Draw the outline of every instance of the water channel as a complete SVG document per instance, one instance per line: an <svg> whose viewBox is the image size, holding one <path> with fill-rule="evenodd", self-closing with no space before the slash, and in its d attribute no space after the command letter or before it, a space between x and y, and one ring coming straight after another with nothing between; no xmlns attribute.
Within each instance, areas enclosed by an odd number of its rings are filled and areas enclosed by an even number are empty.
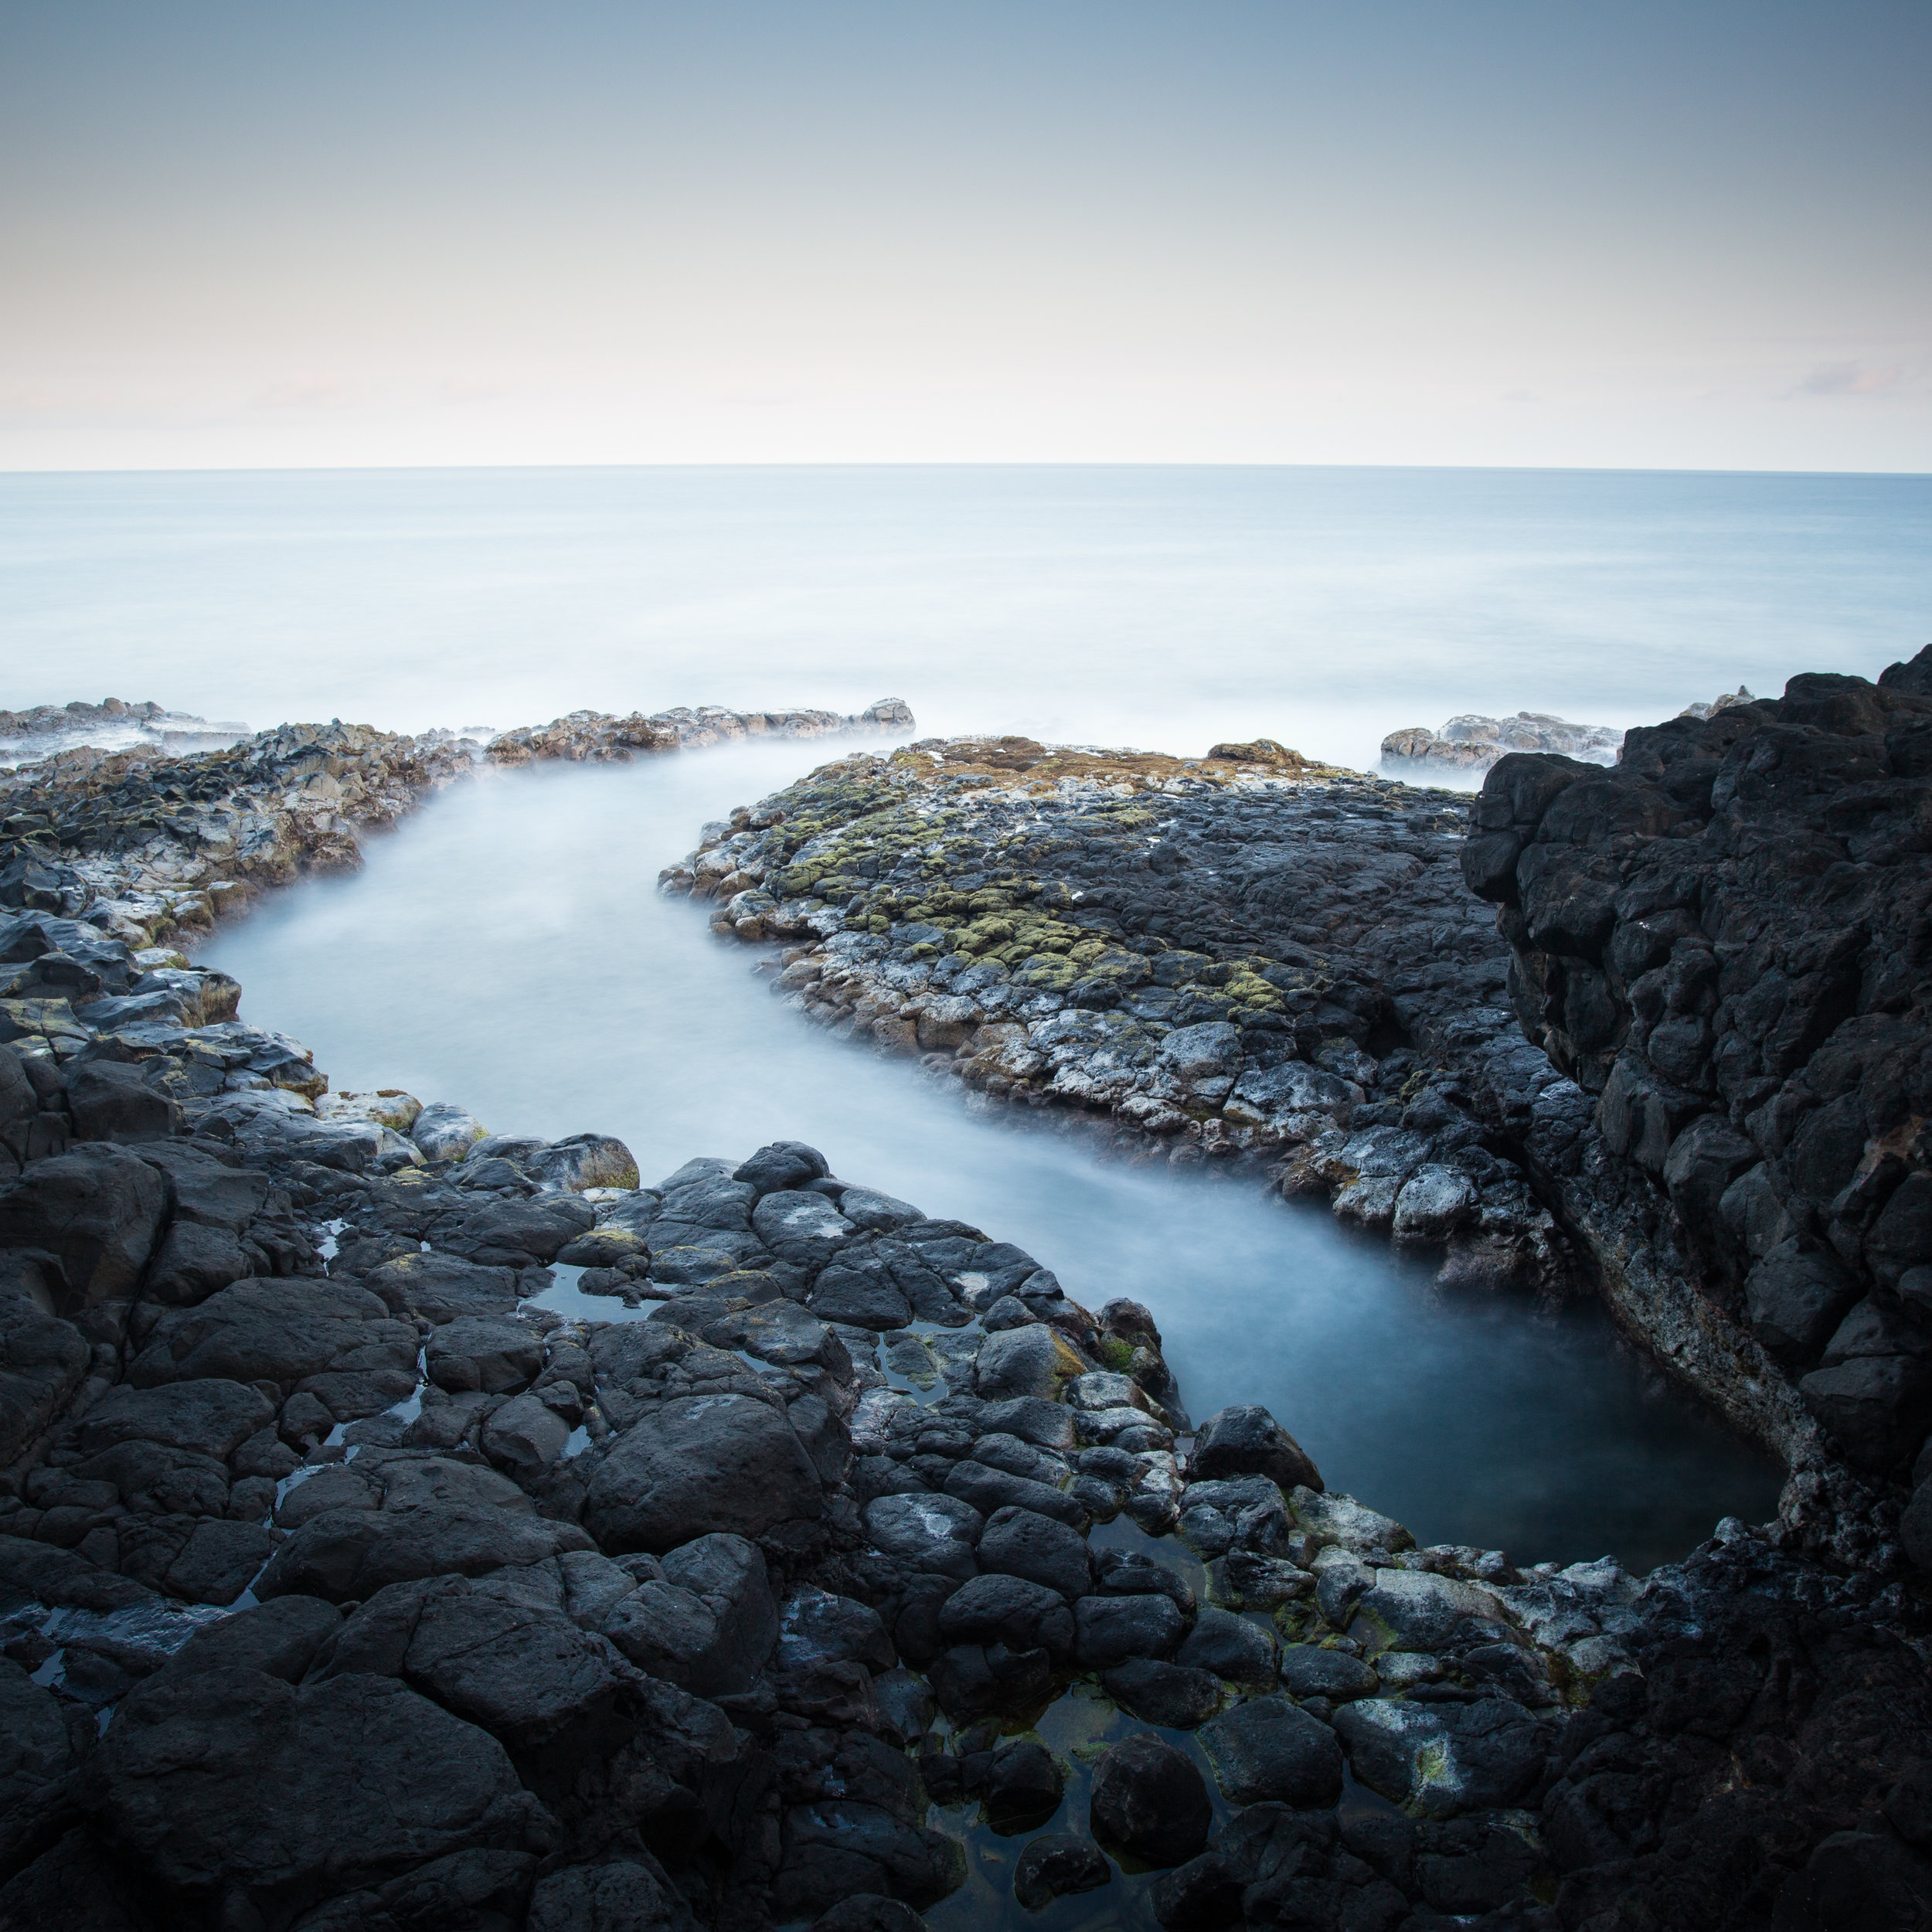
<svg viewBox="0 0 1932 1932"><path fill-rule="evenodd" d="M1626 1345L1594 1308L1548 1319L1518 1301L1444 1301L1430 1293L1430 1267L1339 1228L1320 1207L1272 1202L1248 1184L1127 1164L1003 1107L975 1116L957 1084L819 1032L771 997L752 951L715 940L699 907L658 894L657 872L693 845L699 824L774 789L842 747L747 746L611 767L488 773L446 791L369 849L364 871L277 893L214 938L202 956L243 982L243 1015L304 1042L341 1092L388 1087L464 1105L499 1133L614 1132L632 1148L648 1183L700 1153L742 1156L774 1138L804 1139L824 1150L836 1172L1026 1247L1089 1307L1126 1294L1152 1308L1194 1417L1233 1401L1265 1403L1311 1451L1328 1482L1403 1520L1420 1540L1504 1548L1518 1562L1616 1556L1638 1571L1683 1553L1726 1513L1760 1521L1773 1510L1781 1472Z"/></svg>

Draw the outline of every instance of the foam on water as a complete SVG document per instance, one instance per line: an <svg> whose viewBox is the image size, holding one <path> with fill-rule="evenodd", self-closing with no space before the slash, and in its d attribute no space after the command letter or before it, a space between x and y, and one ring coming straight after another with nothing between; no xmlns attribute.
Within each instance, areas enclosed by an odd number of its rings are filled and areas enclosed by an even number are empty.
<svg viewBox="0 0 1932 1932"><path fill-rule="evenodd" d="M1087 1306L1125 1294L1152 1308L1192 1413L1236 1401L1265 1402L1307 1445L1332 1484L1403 1519L1420 1539L1502 1546L1526 1561L1616 1556L1639 1570L1685 1551L1726 1513L1758 1521L1773 1508L1778 1472L1626 1351L1593 1314L1545 1322L1519 1302L1444 1304L1430 1298L1428 1267L1338 1227L1320 1207L1267 1202L1255 1187L1100 1160L1087 1137L1057 1134L1005 1108L972 1117L957 1085L817 1031L771 997L747 950L712 939L702 909L657 894L657 870L689 849L696 826L798 774L811 756L798 747L762 745L604 767L541 768L459 785L371 846L359 877L310 882L272 898L208 946L204 957L241 980L244 1012L304 1041L339 1090L403 1086L423 1100L458 1101L498 1132L614 1132L634 1149L648 1182L701 1153L741 1157L772 1138L801 1138L822 1148L838 1172L1025 1246ZM544 1300L573 1318L621 1318L621 1303L583 1296L566 1277Z"/></svg>

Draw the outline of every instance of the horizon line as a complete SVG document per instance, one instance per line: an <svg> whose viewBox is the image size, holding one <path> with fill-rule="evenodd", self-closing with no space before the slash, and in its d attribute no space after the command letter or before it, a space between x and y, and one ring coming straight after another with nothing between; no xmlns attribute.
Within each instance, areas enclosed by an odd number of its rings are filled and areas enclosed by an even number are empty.
<svg viewBox="0 0 1932 1932"><path fill-rule="evenodd" d="M0 463L0 479L153 476L493 474L514 471L563 473L590 471L747 471L1185 470L1320 471L1434 473L1648 475L1932 480L1932 468L1846 469L1673 464L1314 462L1251 459L982 459L706 460L560 462L239 464L19 468Z"/></svg>

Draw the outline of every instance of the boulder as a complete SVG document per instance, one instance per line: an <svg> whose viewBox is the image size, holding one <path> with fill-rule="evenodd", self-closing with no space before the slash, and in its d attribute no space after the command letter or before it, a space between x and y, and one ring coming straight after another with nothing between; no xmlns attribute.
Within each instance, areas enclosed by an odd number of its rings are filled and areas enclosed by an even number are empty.
<svg viewBox="0 0 1932 1932"><path fill-rule="evenodd" d="M1202 1725L1199 1735L1224 1795L1234 1804L1277 1801L1301 1809L1324 1809L1337 1803L1343 1785L1343 1757L1333 1730L1281 1697L1260 1697L1237 1704Z"/></svg>
<svg viewBox="0 0 1932 1932"><path fill-rule="evenodd" d="M1074 1621L1065 1599L1055 1590L1011 1575L986 1574L969 1580L946 1600L939 1613L939 1630L950 1644L1005 1645L1014 1651L1043 1649L1053 1657L1065 1657L1073 1648Z"/></svg>
<svg viewBox="0 0 1932 1932"><path fill-rule="evenodd" d="M92 1355L89 1344L71 1324L53 1316L24 1293L0 1293L0 1464L12 1464L60 1413L87 1373Z"/></svg>
<svg viewBox="0 0 1932 1932"><path fill-rule="evenodd" d="M43 1250L60 1262L69 1306L77 1307L131 1294L138 1284L161 1233L166 1209L166 1191L158 1173L135 1154L114 1145L89 1144L31 1165L15 1180L0 1184L0 1247Z"/></svg>
<svg viewBox="0 0 1932 1932"><path fill-rule="evenodd" d="M1162 1593L1123 1596L1094 1596L1082 1598L1073 1607L1075 1623L1074 1657L1083 1669L1105 1670L1138 1658L1170 1658L1180 1644L1186 1628L1181 1613L1171 1597Z"/></svg>
<svg viewBox="0 0 1932 1932"><path fill-rule="evenodd" d="M733 1181L750 1185L758 1196L805 1190L812 1181L829 1175L829 1165L822 1153L805 1144L789 1141L771 1143L760 1149L730 1174Z"/></svg>
<svg viewBox="0 0 1932 1932"><path fill-rule="evenodd" d="M393 1321L380 1298L352 1284L293 1277L247 1279L220 1289L195 1307L171 1310L155 1325L129 1369L129 1380L140 1389L211 1378L244 1383L270 1382L290 1392L305 1378L340 1367L386 1367L413 1370L417 1343L414 1325Z"/></svg>
<svg viewBox="0 0 1932 1932"><path fill-rule="evenodd" d="M1549 1741L1547 1732L1523 1706L1509 1699L1493 1697L1464 1704L1420 1704L1374 1697L1345 1704L1335 1712L1333 1724L1359 1781L1419 1817L1437 1818L1519 1804L1543 1775Z"/></svg>
<svg viewBox="0 0 1932 1932"><path fill-rule="evenodd" d="M980 1569L1019 1577L1053 1590L1070 1602L1088 1593L1091 1587L1087 1540L1068 1524L1034 1511L1009 1505L998 1509L988 1518L977 1549Z"/></svg>
<svg viewBox="0 0 1932 1932"><path fill-rule="evenodd" d="M990 1335L980 1347L975 1364L975 1387L983 1400L996 1401L1019 1397L1053 1398L1061 1383L1086 1372L1088 1366L1056 1329L1046 1325L1031 1325Z"/></svg>
<svg viewBox="0 0 1932 1932"><path fill-rule="evenodd" d="M67 1097L77 1138L87 1141L142 1142L166 1140L178 1130L181 1111L166 1095L148 1084L138 1066L102 1060L77 1063L68 1072Z"/></svg>
<svg viewBox="0 0 1932 1932"><path fill-rule="evenodd" d="M1204 1779L1192 1760L1172 1744L1142 1732L1107 1748L1096 1764L1092 1784L1091 1818L1094 1834L1149 1866L1175 1866L1202 1850L1212 1821L1212 1804Z"/></svg>
<svg viewBox="0 0 1932 1932"><path fill-rule="evenodd" d="M452 1255L432 1252L405 1255L372 1270L364 1285L382 1300L393 1314L406 1315L438 1325L464 1316L495 1317L507 1315L515 1307L519 1296L518 1275L509 1267L478 1265Z"/></svg>
<svg viewBox="0 0 1932 1932"><path fill-rule="evenodd" d="M427 1158L432 1161L461 1160L474 1143L486 1138L488 1131L468 1112L449 1103L433 1103L421 1108L409 1129L409 1137Z"/></svg>
<svg viewBox="0 0 1932 1932"><path fill-rule="evenodd" d="M594 1549L591 1539L579 1527L506 1509L457 1503L427 1502L413 1506L328 1511L304 1524L278 1549L253 1588L261 1600L288 1594L314 1595L334 1603L364 1601L387 1584L442 1575L480 1576L497 1569L536 1563L565 1552Z"/></svg>
<svg viewBox="0 0 1932 1932"><path fill-rule="evenodd" d="M108 1391L83 1418L78 1433L78 1447L89 1456L121 1444L141 1441L224 1458L275 1418L275 1405L257 1389L233 1380L212 1377L144 1389L124 1384Z"/></svg>
<svg viewBox="0 0 1932 1932"><path fill-rule="evenodd" d="M685 1907L648 1855L633 1855L564 1867L541 1878L532 1892L524 1932L676 1932L689 1921Z"/></svg>
<svg viewBox="0 0 1932 1932"><path fill-rule="evenodd" d="M341 1612L333 1605L315 1597L294 1594L268 1601L196 1631L165 1666L169 1672L178 1676L200 1672L240 1668L264 1672L293 1685L301 1682L319 1652L335 1638L343 1624Z"/></svg>
<svg viewBox="0 0 1932 1932"><path fill-rule="evenodd" d="M586 1496L584 1520L607 1551L667 1551L700 1535L721 1532L755 1537L787 1521L818 1519L823 1509L820 1479L808 1454L782 1410L749 1395L721 1394L675 1399L626 1431L602 1461Z"/></svg>
<svg viewBox="0 0 1932 1932"><path fill-rule="evenodd" d="M1145 1723L1165 1728L1192 1730L1208 1719L1219 1707L1223 1693L1221 1681L1213 1672L1149 1658L1134 1658L1104 1672L1101 1677L1102 1687L1126 1713Z"/></svg>
<svg viewBox="0 0 1932 1932"><path fill-rule="evenodd" d="M1272 1685L1275 1679L1276 1645L1270 1631L1234 1612L1208 1604L1197 1612L1195 1624L1175 1655L1175 1662L1184 1667L1209 1672L1222 1679L1243 1684Z"/></svg>
<svg viewBox="0 0 1932 1932"><path fill-rule="evenodd" d="M1777 1244L1752 1267L1745 1284L1746 1308L1753 1335L1781 1364L1791 1369L1815 1361L1861 1292L1857 1279L1831 1252L1818 1243L1794 1236Z"/></svg>
<svg viewBox="0 0 1932 1932"><path fill-rule="evenodd" d="M439 1577L385 1587L349 1616L311 1681L330 1681L362 1673L393 1676L497 1738L526 1767L559 1768L610 1757L634 1734L645 1707L641 1682L607 1638L577 1627L563 1612L490 1580Z"/></svg>
<svg viewBox="0 0 1932 1932"><path fill-rule="evenodd" d="M1324 1487L1319 1472L1301 1447L1263 1406L1238 1404L1217 1411L1200 1425L1189 1464L1190 1477L1196 1481L1246 1475L1267 1476L1286 1493L1301 1486L1318 1493Z"/></svg>
<svg viewBox="0 0 1932 1932"><path fill-rule="evenodd" d="M978 1573L973 1551L985 1524L980 1512L968 1504L947 1495L918 1494L881 1495L865 1506L864 1522L867 1539L876 1548L907 1561L918 1570L965 1580Z"/></svg>
<svg viewBox="0 0 1932 1932"><path fill-rule="evenodd" d="M755 1546L739 1535L714 1534L696 1539L662 1558L660 1577L647 1578L610 1610L601 1623L604 1633L638 1668L699 1696L711 1698L746 1691L764 1668L778 1635L779 1621L763 1557Z"/></svg>
<svg viewBox="0 0 1932 1932"><path fill-rule="evenodd" d="M266 1921L471 1846L530 1852L547 1849L554 1828L496 1740L393 1679L362 1673L295 1686L260 1670L227 1667L179 1675L162 1672L125 1699L87 1770L87 1805L111 1845L184 1910L196 1900L228 1897Z"/></svg>
<svg viewBox="0 0 1932 1932"><path fill-rule="evenodd" d="M495 1317L462 1315L435 1328L425 1349L427 1378L437 1386L453 1393L478 1390L495 1395L521 1389L542 1370L543 1352L541 1333L526 1325Z"/></svg>
<svg viewBox="0 0 1932 1932"><path fill-rule="evenodd" d="M1069 1835L1056 1834L1036 1837L1028 1844L1015 1866L1013 1886L1015 1900L1026 1910L1035 1912L1055 1899L1093 1890L1111 1882L1113 1868L1104 1854L1089 1840Z"/></svg>

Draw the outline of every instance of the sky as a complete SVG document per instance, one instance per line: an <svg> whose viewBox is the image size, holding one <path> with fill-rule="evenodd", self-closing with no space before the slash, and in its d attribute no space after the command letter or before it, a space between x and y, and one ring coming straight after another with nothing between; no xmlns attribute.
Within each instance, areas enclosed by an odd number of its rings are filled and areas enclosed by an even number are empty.
<svg viewBox="0 0 1932 1932"><path fill-rule="evenodd" d="M526 1L0 0L0 468L11 470L652 463L1240 462L1923 471L1932 468L1932 9L1922 0L1376 0L1353 9L1292 0L713 0Z"/></svg>

